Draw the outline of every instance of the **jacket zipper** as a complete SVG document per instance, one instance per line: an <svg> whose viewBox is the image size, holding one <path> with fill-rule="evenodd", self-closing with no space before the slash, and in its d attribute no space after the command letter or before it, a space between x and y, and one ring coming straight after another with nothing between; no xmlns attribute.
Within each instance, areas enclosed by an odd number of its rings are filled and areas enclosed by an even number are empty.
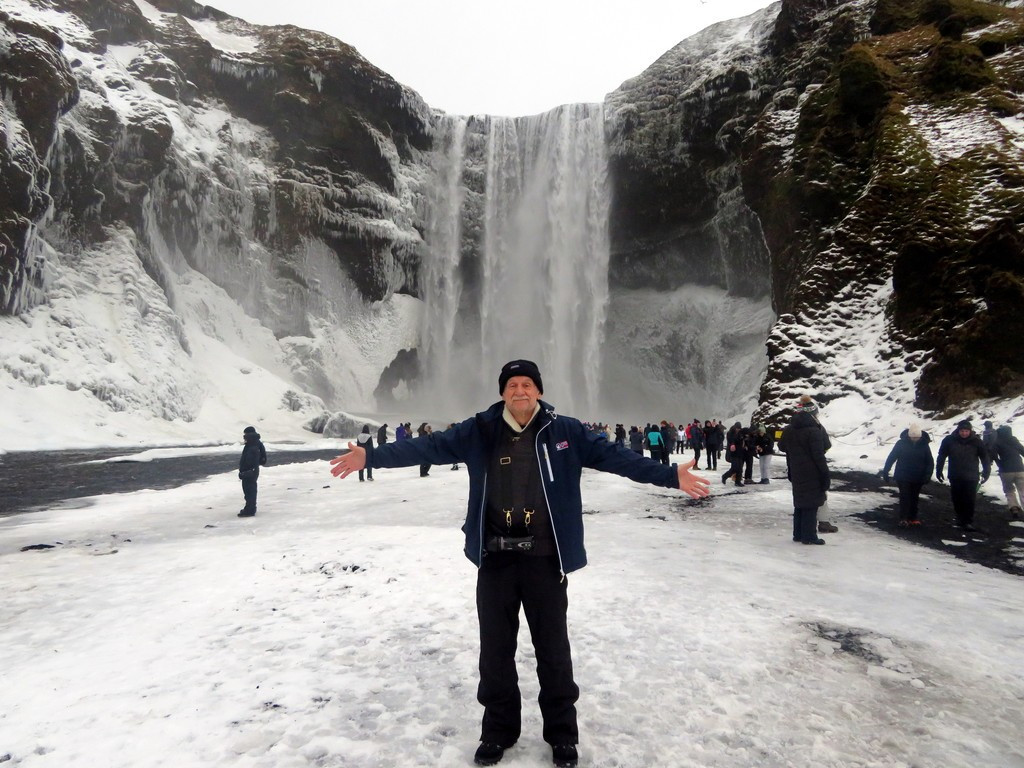
<svg viewBox="0 0 1024 768"><path fill-rule="evenodd" d="M559 566L561 577L560 581L565 581L565 573L557 531L554 519L554 513L547 493L546 484L542 482L542 490L544 494L550 520L553 538L555 542L559 561ZM553 484L554 480L546 444L540 445L541 433L550 426L550 422L541 427L538 431L535 441L535 450L538 462L538 469L541 473L543 478L544 467L541 464L540 451L536 449L539 445L544 451L544 457L547 464L548 474Z"/></svg>
<svg viewBox="0 0 1024 768"><path fill-rule="evenodd" d="M485 554L485 537L486 507L487 492L486 494L488 473L485 471L484 477L482 501L480 506L479 543L478 569L482 567Z"/></svg>

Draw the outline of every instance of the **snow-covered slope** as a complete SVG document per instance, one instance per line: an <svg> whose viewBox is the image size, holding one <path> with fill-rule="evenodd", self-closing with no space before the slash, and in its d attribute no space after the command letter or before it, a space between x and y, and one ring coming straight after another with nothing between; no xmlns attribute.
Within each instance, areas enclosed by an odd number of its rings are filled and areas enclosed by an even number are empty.
<svg viewBox="0 0 1024 768"><path fill-rule="evenodd" d="M419 302L395 291L411 279L399 261L419 248L413 201L418 170L406 136L403 158L394 141L373 125L374 113L347 113L376 151L326 146L298 153L292 146L309 138L283 124L296 117L278 102L267 115L243 116L258 82L274 80L277 101L322 99L321 108L359 88L339 81L331 66L350 72L359 56L320 34L260 29L226 17L189 18L142 1L117 7L147 38L128 28L117 42L61 3L5 2L0 44L7 59L23 65L1 106L9 165L32 179L28 188L52 203L47 214L28 228L25 263L6 272L3 301L17 314L0 316L0 387L5 415L3 446L68 445L93 432L96 443L208 438L255 421L272 421L278 433L301 434L300 424L326 408L367 409L384 368L418 339ZM425 127L426 105L363 62L369 91L383 83L379 111L406 109L408 121ZM73 80L55 100L52 125L39 115L43 62L24 52L45 51ZM318 53L322 71L304 67L305 89L286 74L285 47ZM186 72L191 48L202 59Z"/></svg>

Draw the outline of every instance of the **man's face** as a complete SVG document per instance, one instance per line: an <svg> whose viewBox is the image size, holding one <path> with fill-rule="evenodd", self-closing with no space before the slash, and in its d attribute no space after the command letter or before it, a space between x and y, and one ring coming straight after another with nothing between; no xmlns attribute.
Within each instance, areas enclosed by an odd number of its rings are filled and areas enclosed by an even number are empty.
<svg viewBox="0 0 1024 768"><path fill-rule="evenodd" d="M522 417L528 419L533 413L541 394L531 378L527 376L513 376L506 383L502 398L514 417Z"/></svg>
<svg viewBox="0 0 1024 768"><path fill-rule="evenodd" d="M958 432L960 437L964 439L968 438L972 431L970 428L962 428L958 430Z"/></svg>

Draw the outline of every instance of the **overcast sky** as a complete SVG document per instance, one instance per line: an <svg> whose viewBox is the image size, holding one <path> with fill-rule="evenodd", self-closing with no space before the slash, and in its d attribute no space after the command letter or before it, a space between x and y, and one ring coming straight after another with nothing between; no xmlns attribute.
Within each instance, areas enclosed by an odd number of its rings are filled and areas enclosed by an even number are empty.
<svg viewBox="0 0 1024 768"><path fill-rule="evenodd" d="M602 0L521 0L491 4L477 0L289 0L202 0L213 6L257 24L286 24L322 30L356 47L369 61L420 93L430 105L455 114L529 115L545 111L564 103L603 101L604 95L641 71L674 45L716 21L744 16L770 4L770 0L633 0L613 3Z"/></svg>

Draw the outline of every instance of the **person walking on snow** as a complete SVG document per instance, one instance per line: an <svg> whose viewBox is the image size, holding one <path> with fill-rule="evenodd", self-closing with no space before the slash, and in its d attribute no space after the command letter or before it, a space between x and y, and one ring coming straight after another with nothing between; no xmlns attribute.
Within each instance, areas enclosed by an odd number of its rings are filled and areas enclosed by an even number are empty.
<svg viewBox="0 0 1024 768"><path fill-rule="evenodd" d="M465 462L470 481L468 508L464 525L465 553L478 569L476 600L480 634L478 701L484 706L479 746L473 760L479 765L495 765L521 735L521 700L516 662L520 610L525 613L536 655L544 740L551 745L554 765L566 768L577 766L578 730L576 708L579 690L575 682L567 626L567 575L587 565L580 484L583 467L609 472L643 483L680 490L696 499L708 495L708 481L691 473L692 463L667 467L594 435L577 419L557 414L552 406L540 399L544 390L539 368L530 360L513 360L502 367L497 380L501 401L448 430L377 448L373 457L374 468L410 466L423 463ZM332 475L343 478L365 466L366 453L352 442L349 452L332 460Z"/></svg>
<svg viewBox="0 0 1024 768"><path fill-rule="evenodd" d="M1016 437L1012 433L1010 425L1002 425L996 431L996 438L994 444L994 458L998 467L1004 493L1010 513L1016 519L1022 515L1022 502L1024 502L1024 448Z"/></svg>
<svg viewBox="0 0 1024 768"><path fill-rule="evenodd" d="M730 478L733 478L736 486L743 486L743 472L745 456L742 426L740 422L736 422L729 430L725 437L725 459L730 463L730 467L724 474L722 478L723 484L727 484Z"/></svg>
<svg viewBox="0 0 1024 768"><path fill-rule="evenodd" d="M971 421L963 420L958 425L956 430L941 440L936 461L936 477L941 483L944 479L943 471L948 457L950 493L958 526L968 532L977 532L974 522L976 496L979 488L979 464L981 468L980 482L984 483L989 477L991 466L991 460L979 436L973 432Z"/></svg>
<svg viewBox="0 0 1024 768"><path fill-rule="evenodd" d="M920 526L919 511L919 496L922 488L932 477L934 465L929 435L916 424L912 424L903 431L886 460L881 474L885 482L889 481L890 470L895 463L895 478L899 492L899 501L900 515L899 527L906 528Z"/></svg>
<svg viewBox="0 0 1024 768"><path fill-rule="evenodd" d="M366 477L369 481L373 481L372 468L372 455L374 448L373 438L371 434L369 425L364 425L361 432L357 437L357 443L366 451L368 458L366 470ZM364 470L359 470L358 477L360 482L364 482Z"/></svg>
<svg viewBox="0 0 1024 768"><path fill-rule="evenodd" d="M260 436L253 426L247 426L243 431L243 440L244 444L239 463L239 471L238 475L241 482L245 505L238 513L237 517L251 517L256 515L257 505L258 481L260 466L266 465L267 461L266 451Z"/></svg>

